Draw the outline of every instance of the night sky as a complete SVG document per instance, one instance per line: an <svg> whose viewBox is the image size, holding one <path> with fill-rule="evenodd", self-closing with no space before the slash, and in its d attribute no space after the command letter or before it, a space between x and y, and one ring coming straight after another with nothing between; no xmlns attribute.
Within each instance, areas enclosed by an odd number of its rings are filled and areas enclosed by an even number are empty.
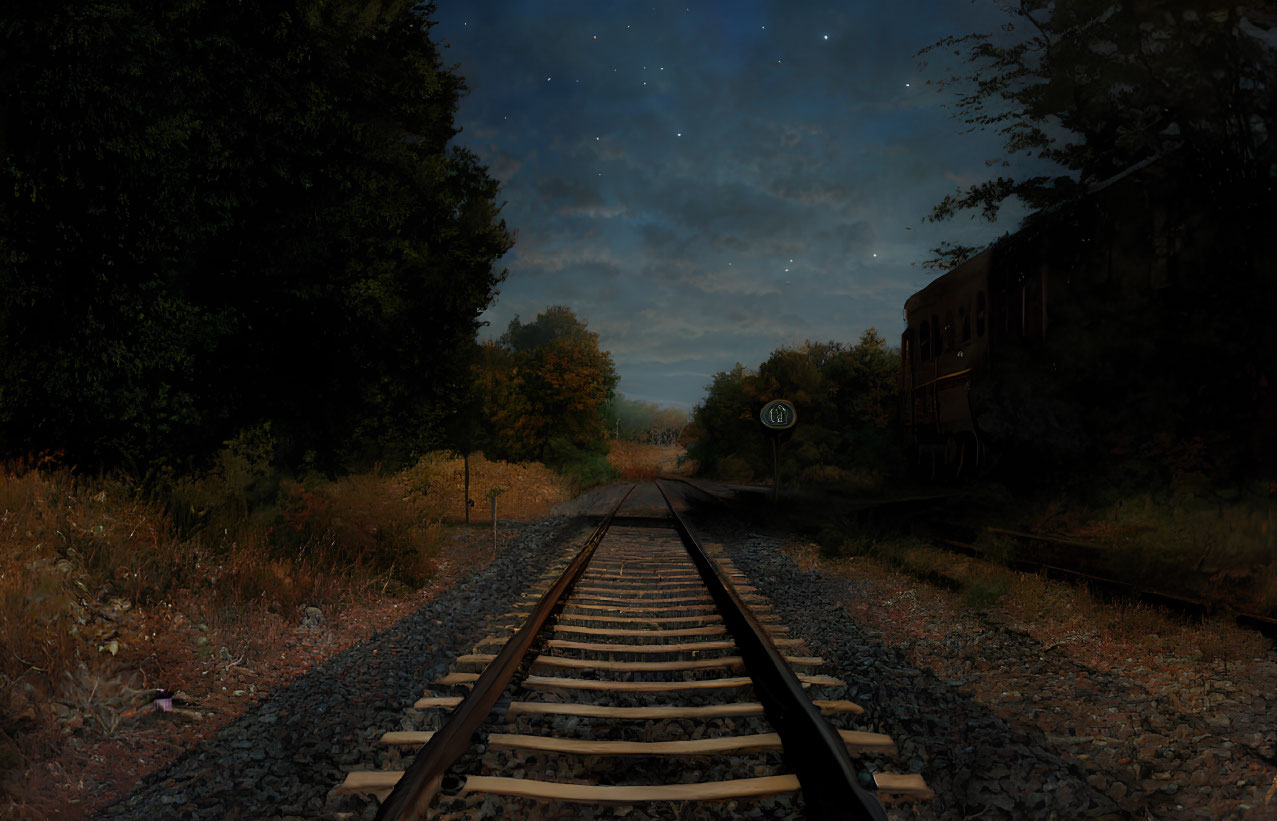
<svg viewBox="0 0 1277 821"><path fill-rule="evenodd" d="M935 58L922 70L914 53L946 35L995 31L1007 18L989 1L742 2L700 3L441 1L433 34L471 89L459 108L457 142L474 150L502 185L503 217L518 233L514 248L499 264L510 269L480 337L500 335L514 314L528 322L550 304L569 305L612 352L626 397L689 408L700 400L714 373L741 363L754 368L777 347L831 339L853 344L865 328L875 327L895 346L900 340L903 301L937 274L920 266L941 238L981 245L1015 226L1023 211L1007 209L998 225L961 215L947 224L924 223L923 218L948 191L1012 170L1002 167L998 135L972 132L949 115L957 91L926 85L947 74Z"/></svg>

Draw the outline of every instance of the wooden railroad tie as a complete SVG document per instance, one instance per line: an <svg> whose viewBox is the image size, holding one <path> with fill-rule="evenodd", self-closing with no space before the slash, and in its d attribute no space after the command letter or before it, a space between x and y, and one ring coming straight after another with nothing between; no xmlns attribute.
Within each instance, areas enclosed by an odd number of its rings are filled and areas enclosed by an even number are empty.
<svg viewBox="0 0 1277 821"><path fill-rule="evenodd" d="M764 715L762 703L744 702L698 706L664 706L620 707L603 705L514 701L506 709L507 719L520 715L562 715L579 717L636 720L659 720L683 718L699 719ZM844 700L812 700L813 705L825 714L846 713L863 714L863 708L852 702ZM461 702L461 697L423 697L414 704L416 709L454 708Z"/></svg>
<svg viewBox="0 0 1277 821"><path fill-rule="evenodd" d="M620 661L540 655L532 661L532 667L536 666L568 669L603 670L622 672L671 672L704 669L739 669L744 667L744 661L738 656L724 656L709 658L662 661ZM497 657L492 654L467 654L458 657L457 664L489 664ZM815 657L784 656L788 663L804 666L822 665L823 659Z"/></svg>
<svg viewBox="0 0 1277 821"><path fill-rule="evenodd" d="M685 690L719 689L750 686L753 682L749 677L734 677L710 679L695 681L654 681L650 682L589 680L566 677L553 677L530 675L524 679L524 687L531 689L550 689L597 690L615 692L675 692ZM804 686L844 686L845 682L831 676L802 674L797 676ZM477 674L451 674L456 675L471 675L477 680Z"/></svg>
<svg viewBox="0 0 1277 821"><path fill-rule="evenodd" d="M564 606L590 610L602 610L612 612L647 612L700 611L715 611L716 607L712 604L692 604L680 606L652 607L620 607L615 605L585 604L568 603Z"/></svg>
<svg viewBox="0 0 1277 821"><path fill-rule="evenodd" d="M686 616L657 616L645 617L623 616L612 616L589 614L564 613L559 616L560 620L568 619L579 621L589 621L615 623L640 623L644 624L701 621L721 621L721 616L716 613L710 612ZM756 617L760 623L780 622L780 615L772 613L755 613ZM503 618L526 617L528 614L514 613L506 613Z"/></svg>
<svg viewBox="0 0 1277 821"><path fill-rule="evenodd" d="M784 748L778 733L767 733L686 740L642 742L632 741L602 741L520 734L488 733L487 744L489 749L516 749L576 755L636 756L691 756L780 751ZM838 730L840 736L851 752L896 754L895 742L885 734L843 730ZM381 742L391 746L422 746L432 738L435 731L391 731L381 736Z"/></svg>
<svg viewBox="0 0 1277 821"><path fill-rule="evenodd" d="M479 793L568 802L624 805L644 802L703 801L751 798L795 791L800 787L797 779L793 774L715 782L642 786L604 786L573 784L494 776L468 776L459 795ZM340 793L373 793L385 800L403 773L396 771L350 772L344 783L336 790Z"/></svg>
<svg viewBox="0 0 1277 821"><path fill-rule="evenodd" d="M572 784L496 776L467 776L460 794L480 793L554 801L602 804L630 804L647 802L708 801L751 798L797 791L800 786L796 775L781 775L711 782L633 786L607 786ZM876 773L877 795L881 801L929 799L934 795L920 775ZM340 794L373 793L384 801L402 776L402 771L348 772L345 781L334 791Z"/></svg>
<svg viewBox="0 0 1277 821"><path fill-rule="evenodd" d="M790 647L799 646L803 643L801 639L772 636L772 643L778 647ZM674 647L679 646L674 644L666 645L636 645L610 644L606 647L617 648L612 652L627 652L639 647ZM481 646L504 644L510 637L490 636L477 643L476 647ZM639 636L654 636L654 631L635 631ZM546 646L553 646L551 642L560 640L550 640ZM603 635L615 635L615 632L608 632ZM703 635L713 635L716 633L707 633Z"/></svg>

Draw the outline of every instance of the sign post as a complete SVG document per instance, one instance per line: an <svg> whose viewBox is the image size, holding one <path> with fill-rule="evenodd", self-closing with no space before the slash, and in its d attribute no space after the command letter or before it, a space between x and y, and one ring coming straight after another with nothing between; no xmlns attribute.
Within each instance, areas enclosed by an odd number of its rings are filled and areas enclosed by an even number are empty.
<svg viewBox="0 0 1277 821"><path fill-rule="evenodd" d="M772 498L775 503L778 499L779 477L779 440L783 432L792 428L796 421L796 412L793 404L786 399L769 401L760 412L760 420L771 440L774 473Z"/></svg>

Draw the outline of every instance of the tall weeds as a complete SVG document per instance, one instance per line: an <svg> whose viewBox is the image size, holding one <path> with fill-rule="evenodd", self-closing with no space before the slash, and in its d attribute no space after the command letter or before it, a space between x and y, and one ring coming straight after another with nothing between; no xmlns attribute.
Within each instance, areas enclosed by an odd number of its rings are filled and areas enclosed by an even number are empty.
<svg viewBox="0 0 1277 821"><path fill-rule="evenodd" d="M32 761L54 759L68 734L111 735L122 718L147 703L146 682L172 684L171 675L186 662L229 646L246 658L268 649L269 630L292 629L309 609L331 610L366 600L372 591L391 594L421 585L434 573L445 519L463 515L461 458L433 453L410 470L391 475L375 472L336 479L284 477L269 467L263 448L235 441L207 474L179 477L161 471L138 483L115 477L85 478L66 468L14 464L0 468L0 815L6 789L17 795ZM541 516L567 492L545 467L491 463L478 456L471 459L471 497L502 486L502 518Z"/></svg>

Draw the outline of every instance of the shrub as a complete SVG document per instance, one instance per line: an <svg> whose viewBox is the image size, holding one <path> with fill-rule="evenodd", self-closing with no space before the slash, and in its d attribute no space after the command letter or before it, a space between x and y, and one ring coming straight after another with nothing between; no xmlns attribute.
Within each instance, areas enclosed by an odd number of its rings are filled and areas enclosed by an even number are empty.
<svg viewBox="0 0 1277 821"><path fill-rule="evenodd" d="M436 550L441 512L425 503L425 494L414 493L405 476L388 477L375 473L349 476L333 482L306 484L288 480L281 486L279 524L269 532L278 556L305 559L319 567L365 566L376 572L390 572L406 584L416 584L429 575Z"/></svg>
<svg viewBox="0 0 1277 821"><path fill-rule="evenodd" d="M961 590L964 601L974 609L983 609L989 607L996 603L1011 590L1013 578L1010 573L1004 571L1000 572L995 571L992 573L971 575L963 579Z"/></svg>
<svg viewBox="0 0 1277 821"><path fill-rule="evenodd" d="M861 493L875 493L881 491L882 477L877 472L862 468L842 468L832 465L819 464L806 466L799 475L800 484L807 486L835 486Z"/></svg>
<svg viewBox="0 0 1277 821"><path fill-rule="evenodd" d="M207 532L232 540L243 530L265 528L274 514L274 507L280 493L283 477L274 463L276 446L269 423L243 432L235 438L226 442L207 471L174 476L172 469L163 469L154 482L157 487L153 494L163 501L166 511L182 537L187 538Z"/></svg>
<svg viewBox="0 0 1277 821"><path fill-rule="evenodd" d="M570 488L573 496L587 489L612 482L620 477L620 472L609 463L606 456L597 454L583 454L578 458L570 462L562 463L558 469L559 474Z"/></svg>
<svg viewBox="0 0 1277 821"><path fill-rule="evenodd" d="M750 482L754 480L755 476L746 459L735 454L731 454L720 459L718 463L717 477L726 481L745 482Z"/></svg>

